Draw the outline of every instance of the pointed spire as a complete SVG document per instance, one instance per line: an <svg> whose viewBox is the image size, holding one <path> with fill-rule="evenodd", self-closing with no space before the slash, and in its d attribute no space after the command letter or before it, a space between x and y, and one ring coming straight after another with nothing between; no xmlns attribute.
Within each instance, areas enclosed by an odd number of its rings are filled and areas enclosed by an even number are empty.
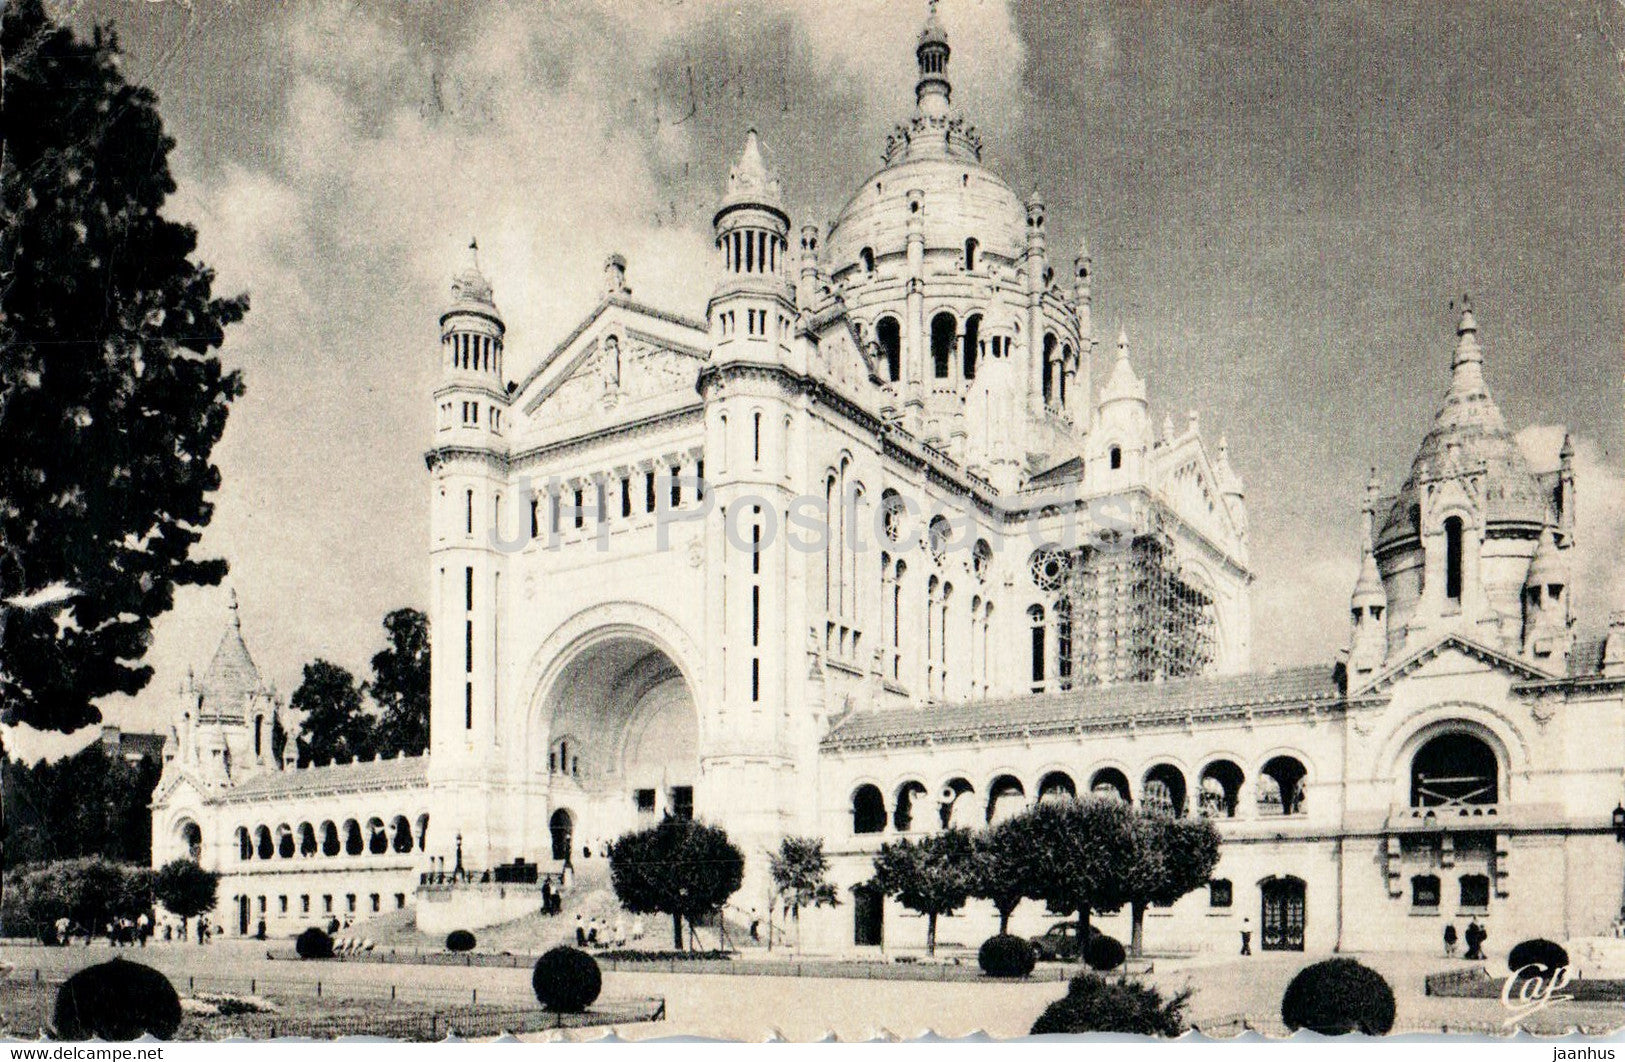
<svg viewBox="0 0 1625 1062"><path fill-rule="evenodd" d="M495 310L492 286L479 267L477 238L471 236L467 249L467 264L452 280L452 304L448 312L468 308L489 315Z"/></svg>
<svg viewBox="0 0 1625 1062"><path fill-rule="evenodd" d="M1146 400L1146 386L1138 376L1130 363L1126 327L1120 326L1117 347L1116 359L1101 393L1101 405L1117 400L1128 399L1144 404Z"/></svg>
<svg viewBox="0 0 1625 1062"><path fill-rule="evenodd" d="M1478 328L1472 309L1470 295L1464 294L1462 298L1462 309L1457 328L1458 339L1453 359L1453 367L1459 367L1466 363L1478 363L1482 361L1482 352L1477 339Z"/></svg>
<svg viewBox="0 0 1625 1062"><path fill-rule="evenodd" d="M780 184L776 176L768 169L756 128L750 128L747 132L743 148L737 161L730 171L726 192L717 216L735 207L755 206L774 211L784 217L788 225Z"/></svg>
<svg viewBox="0 0 1625 1062"><path fill-rule="evenodd" d="M229 590L229 608L231 615L231 623L233 627L240 631L241 627L240 609L238 597L234 587Z"/></svg>

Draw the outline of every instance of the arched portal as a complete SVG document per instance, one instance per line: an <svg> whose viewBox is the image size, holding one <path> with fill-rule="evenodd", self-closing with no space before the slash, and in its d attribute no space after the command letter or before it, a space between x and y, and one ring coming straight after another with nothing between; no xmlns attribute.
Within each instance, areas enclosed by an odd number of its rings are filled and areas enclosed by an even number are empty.
<svg viewBox="0 0 1625 1062"><path fill-rule="evenodd" d="M572 850L573 840L573 818L568 810L561 808L554 811L549 821L551 859L561 861L568 859Z"/></svg>
<svg viewBox="0 0 1625 1062"><path fill-rule="evenodd" d="M539 709L546 728L539 728L531 749L532 770L549 781L551 807L569 806L570 850L575 856L600 852L605 843L626 831L655 823L663 817L693 818L699 777L699 722L693 691L680 666L653 638L621 628L580 639L546 687ZM549 770L549 753L557 760L559 738L569 737L570 770ZM549 812L547 848L554 849L553 812Z"/></svg>
<svg viewBox="0 0 1625 1062"><path fill-rule="evenodd" d="M177 830L177 836L185 853L187 858L194 862L200 861L202 846L202 831L196 822L188 819L182 821Z"/></svg>

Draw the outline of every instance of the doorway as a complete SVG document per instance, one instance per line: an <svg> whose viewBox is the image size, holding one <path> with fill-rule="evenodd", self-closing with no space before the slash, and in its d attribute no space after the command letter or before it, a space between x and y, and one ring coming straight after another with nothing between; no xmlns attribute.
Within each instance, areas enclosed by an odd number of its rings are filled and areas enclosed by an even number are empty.
<svg viewBox="0 0 1625 1062"><path fill-rule="evenodd" d="M250 901L248 896L238 896L239 935L244 936L249 935L250 913Z"/></svg>
<svg viewBox="0 0 1625 1062"><path fill-rule="evenodd" d="M858 946L869 946L878 947L883 945L884 911L884 894L872 886L862 885L853 888L854 926L854 944Z"/></svg>
<svg viewBox="0 0 1625 1062"><path fill-rule="evenodd" d="M1261 950L1303 951L1306 919L1305 884L1301 879L1289 876L1267 879L1261 883Z"/></svg>
<svg viewBox="0 0 1625 1062"><path fill-rule="evenodd" d="M569 811L561 808L555 811L550 818L549 825L551 844L551 858L556 861L568 861L571 855L573 835L573 819Z"/></svg>

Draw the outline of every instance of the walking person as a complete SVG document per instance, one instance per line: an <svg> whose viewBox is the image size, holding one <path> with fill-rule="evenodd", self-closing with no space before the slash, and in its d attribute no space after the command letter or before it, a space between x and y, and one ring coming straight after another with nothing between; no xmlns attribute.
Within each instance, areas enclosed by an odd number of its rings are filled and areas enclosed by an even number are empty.
<svg viewBox="0 0 1625 1062"><path fill-rule="evenodd" d="M1252 950L1251 946L1252 932L1250 922L1250 918L1244 918L1243 926L1240 932L1241 942L1240 951L1240 955L1245 956L1252 956Z"/></svg>
<svg viewBox="0 0 1625 1062"><path fill-rule="evenodd" d="M1452 924L1446 924L1443 931L1444 954L1448 958L1454 956L1457 944L1458 937L1456 927Z"/></svg>
<svg viewBox="0 0 1625 1062"><path fill-rule="evenodd" d="M574 928L577 947L585 947L587 943L587 931L582 917L579 913L575 919L575 924Z"/></svg>

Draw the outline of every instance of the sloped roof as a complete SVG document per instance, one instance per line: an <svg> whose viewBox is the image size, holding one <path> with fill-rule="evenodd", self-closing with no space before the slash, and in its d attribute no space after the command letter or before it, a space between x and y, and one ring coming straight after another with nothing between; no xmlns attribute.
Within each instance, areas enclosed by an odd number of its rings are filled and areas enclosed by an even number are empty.
<svg viewBox="0 0 1625 1062"><path fill-rule="evenodd" d="M1023 737L1028 735L1180 721L1190 714L1207 715L1275 708L1286 710L1339 704L1343 696L1332 667L1318 665L1258 673L1084 687L1065 692L1035 695L966 704L856 712L839 721L822 742L826 750L897 744L915 744Z"/></svg>
<svg viewBox="0 0 1625 1062"><path fill-rule="evenodd" d="M265 687L243 639L239 623L234 615L219 644L213 658L198 687L204 699L204 706L215 713L224 714L241 710L245 702L251 695L264 691Z"/></svg>
<svg viewBox="0 0 1625 1062"><path fill-rule="evenodd" d="M248 800L262 801L319 794L425 786L429 759L422 755L266 772L254 776L221 794L222 799L233 801Z"/></svg>

